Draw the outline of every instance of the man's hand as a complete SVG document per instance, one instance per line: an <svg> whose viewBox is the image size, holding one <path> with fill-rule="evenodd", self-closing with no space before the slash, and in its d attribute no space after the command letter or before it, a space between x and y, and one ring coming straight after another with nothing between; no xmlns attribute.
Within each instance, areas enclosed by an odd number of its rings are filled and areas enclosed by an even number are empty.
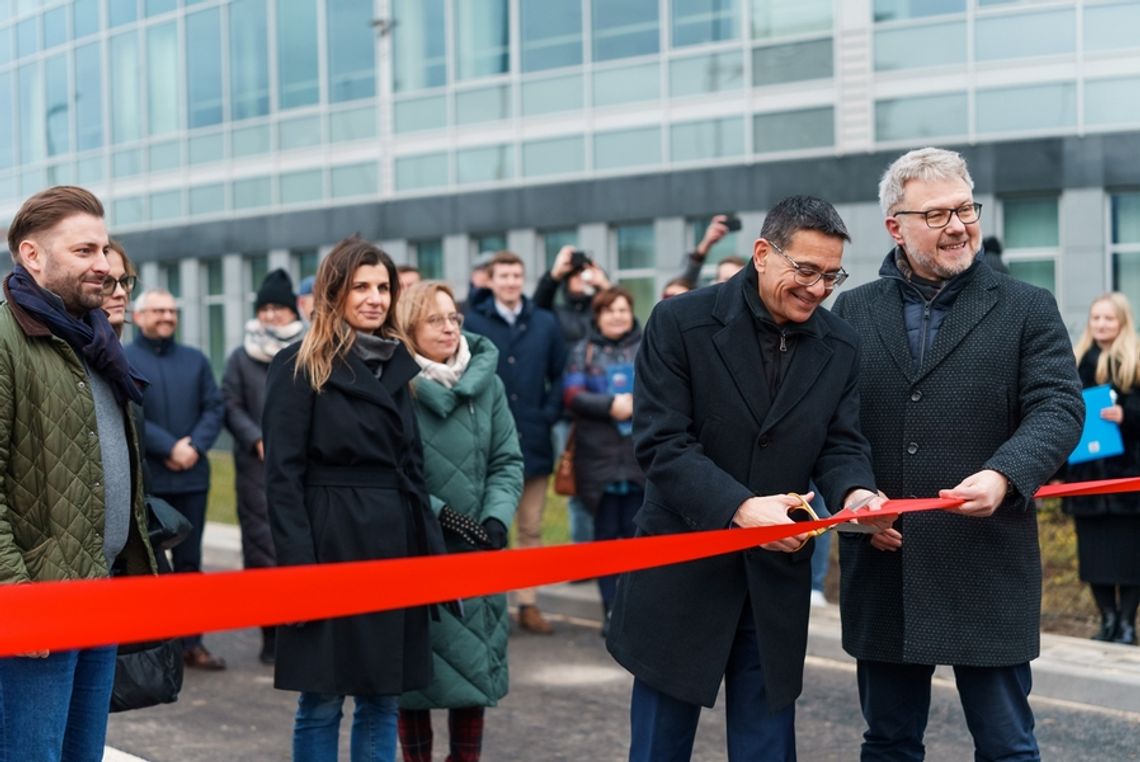
<svg viewBox="0 0 1140 762"><path fill-rule="evenodd" d="M575 246L567 245L561 248L556 256L551 269L551 277L557 281L562 281L572 270L571 261Z"/></svg>
<svg viewBox="0 0 1140 762"><path fill-rule="evenodd" d="M719 241L729 232L725 223L727 216L722 214L720 215L715 215L708 226L703 237L696 250L696 254L703 259L707 256L711 247Z"/></svg>
<svg viewBox="0 0 1140 762"><path fill-rule="evenodd" d="M259 439L255 444L255 451L258 457L259 461L264 462L265 454L264 447L264 443L262 439Z"/></svg>
<svg viewBox="0 0 1140 762"><path fill-rule="evenodd" d="M610 288L612 284L603 270L595 264L591 264L582 271L582 279L597 291L602 291Z"/></svg>
<svg viewBox="0 0 1140 762"><path fill-rule="evenodd" d="M889 528L870 536L870 544L875 548L882 551L898 551L902 546L902 535L897 529Z"/></svg>
<svg viewBox="0 0 1140 762"><path fill-rule="evenodd" d="M878 533L890 528L898 516L892 515L883 517L875 516L874 512L880 511L888 498L882 491L875 493L863 488L856 488L848 493L844 500L844 509L851 507L857 507L859 518L853 521L859 524L873 527Z"/></svg>
<svg viewBox="0 0 1140 762"><path fill-rule="evenodd" d="M749 498L741 504L733 518L734 525L744 528L779 525L795 523L788 515L788 509L802 505L799 499L785 494ZM787 552L794 552L800 549L808 538L808 533L803 533L761 545L764 550ZM810 492L803 495L804 500L809 501L814 497L814 493Z"/></svg>
<svg viewBox="0 0 1140 762"><path fill-rule="evenodd" d="M189 436L186 436L176 442L170 453L167 464L172 463L178 466L175 470L187 470L193 467L197 462L199 458L199 454L192 444Z"/></svg>
<svg viewBox="0 0 1140 762"><path fill-rule="evenodd" d="M624 421L628 420L632 417L633 409L633 395L629 393L615 394L610 407L610 417L617 421Z"/></svg>
<svg viewBox="0 0 1140 762"><path fill-rule="evenodd" d="M961 499L966 501L955 510L968 516L981 517L991 516L1006 496L1009 485L1008 479L999 472L989 469L985 469L967 477L954 488L939 490L939 497L946 499Z"/></svg>
<svg viewBox="0 0 1140 762"><path fill-rule="evenodd" d="M38 651L34 651L16 654L17 657L24 658L42 659L46 658L50 655L50 651L46 650L42 650Z"/></svg>

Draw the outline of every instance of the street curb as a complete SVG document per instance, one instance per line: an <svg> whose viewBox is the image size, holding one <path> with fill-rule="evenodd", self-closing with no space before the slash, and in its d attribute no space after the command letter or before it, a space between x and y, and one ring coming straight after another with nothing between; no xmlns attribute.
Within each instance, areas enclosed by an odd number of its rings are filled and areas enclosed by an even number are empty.
<svg viewBox="0 0 1140 762"><path fill-rule="evenodd" d="M1040 657L1032 662L1033 678L1032 695L1082 704L1118 711L1140 714L1140 648L1043 633ZM597 585L593 581L584 583L562 583L538 588L538 605L543 612L601 623L602 611ZM853 665L855 660L843 650L838 605L811 609L807 655ZM240 530L235 526L209 522L205 530L203 553L205 567L213 569L241 568ZM949 667L939 666L936 671L937 676L953 680L953 672Z"/></svg>

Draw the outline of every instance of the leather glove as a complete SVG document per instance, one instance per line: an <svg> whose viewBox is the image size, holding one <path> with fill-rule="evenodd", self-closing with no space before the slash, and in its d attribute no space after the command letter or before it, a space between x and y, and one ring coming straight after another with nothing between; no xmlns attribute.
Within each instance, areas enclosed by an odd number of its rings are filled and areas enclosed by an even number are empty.
<svg viewBox="0 0 1140 762"><path fill-rule="evenodd" d="M479 549L490 547L490 540L484 528L469 517L459 513L446 504L441 510L439 516L440 525L443 530L457 537L467 544Z"/></svg>
<svg viewBox="0 0 1140 762"><path fill-rule="evenodd" d="M488 518L482 522L482 527L488 538L489 542L488 549L495 550L500 550L506 547L508 539L508 531L505 525L499 520L495 518Z"/></svg>

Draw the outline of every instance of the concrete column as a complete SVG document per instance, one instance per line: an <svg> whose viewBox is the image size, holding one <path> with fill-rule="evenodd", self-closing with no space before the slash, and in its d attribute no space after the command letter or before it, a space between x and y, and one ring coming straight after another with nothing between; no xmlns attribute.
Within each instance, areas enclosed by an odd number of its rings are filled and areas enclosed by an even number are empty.
<svg viewBox="0 0 1140 762"><path fill-rule="evenodd" d="M509 230L506 236L508 250L518 255L524 261L525 280L524 293L529 295L533 293L535 285L545 270L543 258L538 250L539 240L535 229Z"/></svg>
<svg viewBox="0 0 1140 762"><path fill-rule="evenodd" d="M617 268L616 251L611 251L609 243L610 239L608 227L605 223L586 223L578 226L578 249L590 254L594 261L598 265L612 277Z"/></svg>
<svg viewBox="0 0 1140 762"><path fill-rule="evenodd" d="M201 299L205 292L204 276L198 258L187 258L178 262L181 286L180 308L181 306L180 325L181 340L185 343L198 348L203 347L203 311Z"/></svg>
<svg viewBox="0 0 1140 762"><path fill-rule="evenodd" d="M471 257L469 237L465 234L453 234L444 237L442 246L443 250L444 274L446 279L455 289L457 299L462 300L466 298L470 272Z"/></svg>
<svg viewBox="0 0 1140 762"><path fill-rule="evenodd" d="M1111 262L1108 253L1107 229L1104 224L1106 199L1104 190L1100 188L1069 189L1062 193L1059 204L1061 247L1061 256L1056 276L1058 285L1059 309L1072 337L1078 337L1086 325L1089 306L1095 298L1111 288Z"/></svg>
<svg viewBox="0 0 1140 762"><path fill-rule="evenodd" d="M402 239L389 239L378 242L378 246L385 252L398 264L416 264L410 260L409 247L407 241Z"/></svg>
<svg viewBox="0 0 1140 762"><path fill-rule="evenodd" d="M246 264L241 254L227 254L222 257L224 300L224 326L225 348L227 352L242 342L245 322L251 315L245 285L244 271Z"/></svg>

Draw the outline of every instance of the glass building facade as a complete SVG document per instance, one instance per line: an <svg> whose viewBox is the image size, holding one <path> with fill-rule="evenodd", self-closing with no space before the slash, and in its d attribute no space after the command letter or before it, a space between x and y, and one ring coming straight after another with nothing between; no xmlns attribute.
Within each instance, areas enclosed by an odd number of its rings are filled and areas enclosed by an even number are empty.
<svg viewBox="0 0 1140 762"><path fill-rule="evenodd" d="M395 256L462 287L471 258L494 243L520 251L535 278L564 242L582 246L635 290L643 316L712 213L741 212L748 230L720 245L709 262L731 253L748 256L766 205L791 192L810 192L838 201L857 235L851 250L856 281L872 278L887 244L874 200L878 175L894 153L929 143L966 150L985 205L984 232L1003 236L1014 272L1055 291L1071 326L1081 321L1089 298L1106 288L1123 288L1140 301L1136 195L1140 184L1140 0L170 0L0 0L0 217L9 220L23 198L50 184L78 182L105 199L110 225L144 264L144 282L177 288L186 313L185 337L215 354L235 345L262 267L286 266L300 278L338 238L356 231L383 242ZM1019 157L1054 156L1062 168L1034 175ZM1134 149L1132 169L1111 158Z"/></svg>

